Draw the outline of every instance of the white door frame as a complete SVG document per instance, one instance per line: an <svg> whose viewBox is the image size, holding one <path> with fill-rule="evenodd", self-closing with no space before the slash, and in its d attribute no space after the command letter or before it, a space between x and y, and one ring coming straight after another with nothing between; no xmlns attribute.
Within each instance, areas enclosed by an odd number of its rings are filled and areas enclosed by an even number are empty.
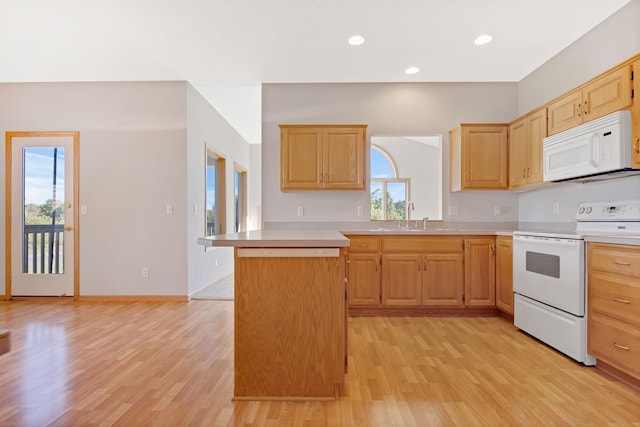
<svg viewBox="0 0 640 427"><path fill-rule="evenodd" d="M74 264L73 271L74 301L79 299L79 194L79 132L75 131L22 131L20 132L6 132L5 157L6 166L5 211L5 236L6 240L5 257L5 300L10 300L12 295L11 276L12 272L11 268L12 252L11 234L12 236L11 223L12 173L11 167L12 147L12 139L15 137L73 137L73 179L74 183L73 196L73 241L74 245L73 256Z"/></svg>

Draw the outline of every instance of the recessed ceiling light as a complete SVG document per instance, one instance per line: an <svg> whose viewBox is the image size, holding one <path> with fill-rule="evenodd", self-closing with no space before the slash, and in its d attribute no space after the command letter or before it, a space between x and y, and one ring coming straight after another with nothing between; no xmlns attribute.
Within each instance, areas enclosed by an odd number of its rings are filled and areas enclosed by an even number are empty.
<svg viewBox="0 0 640 427"><path fill-rule="evenodd" d="M410 75L418 73L421 70L417 67L413 66L409 67L405 70L405 73Z"/></svg>
<svg viewBox="0 0 640 427"><path fill-rule="evenodd" d="M487 34L485 34L478 36L474 41L474 43L477 45L483 45L489 43L492 39L493 38L492 36Z"/></svg>
<svg viewBox="0 0 640 427"><path fill-rule="evenodd" d="M350 37L348 41L350 45L354 46L358 46L363 44L365 41L364 37L360 35L354 35Z"/></svg>

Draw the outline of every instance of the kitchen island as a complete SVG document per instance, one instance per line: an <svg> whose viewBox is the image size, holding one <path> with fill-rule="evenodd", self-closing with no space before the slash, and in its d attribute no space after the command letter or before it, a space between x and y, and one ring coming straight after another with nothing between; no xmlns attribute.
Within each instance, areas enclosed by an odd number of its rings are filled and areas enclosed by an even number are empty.
<svg viewBox="0 0 640 427"><path fill-rule="evenodd" d="M261 230L199 238L198 243L207 246L221 246L234 247L234 327L234 400L330 400L335 398L343 383L346 369L346 314L345 293L346 259L345 250L350 241L337 231L319 230Z"/></svg>

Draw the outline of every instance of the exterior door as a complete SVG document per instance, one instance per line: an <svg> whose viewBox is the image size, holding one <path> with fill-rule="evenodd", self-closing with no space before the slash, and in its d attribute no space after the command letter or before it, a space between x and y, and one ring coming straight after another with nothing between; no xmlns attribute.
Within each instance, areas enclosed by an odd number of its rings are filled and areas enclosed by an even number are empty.
<svg viewBox="0 0 640 427"><path fill-rule="evenodd" d="M7 266L7 296L70 296L77 295L76 251L77 239L75 231L77 223L75 182L77 175L77 167L74 160L77 155L78 132L8 132L7 137L7 151L10 155L7 161L8 193L7 201L10 206L10 236L7 243L7 253L10 260Z"/></svg>

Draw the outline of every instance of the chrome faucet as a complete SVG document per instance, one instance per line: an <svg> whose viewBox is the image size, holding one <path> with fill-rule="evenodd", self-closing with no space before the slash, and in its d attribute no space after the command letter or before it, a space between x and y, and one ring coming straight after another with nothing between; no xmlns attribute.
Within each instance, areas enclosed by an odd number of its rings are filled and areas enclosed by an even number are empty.
<svg viewBox="0 0 640 427"><path fill-rule="evenodd" d="M407 229L410 228L409 222L410 220L410 212L416 208L414 208L414 204L412 201L408 201L407 205L406 214L406 227Z"/></svg>
<svg viewBox="0 0 640 427"><path fill-rule="evenodd" d="M425 229L427 229L427 225L428 217L423 217L423 229L427 230Z"/></svg>

